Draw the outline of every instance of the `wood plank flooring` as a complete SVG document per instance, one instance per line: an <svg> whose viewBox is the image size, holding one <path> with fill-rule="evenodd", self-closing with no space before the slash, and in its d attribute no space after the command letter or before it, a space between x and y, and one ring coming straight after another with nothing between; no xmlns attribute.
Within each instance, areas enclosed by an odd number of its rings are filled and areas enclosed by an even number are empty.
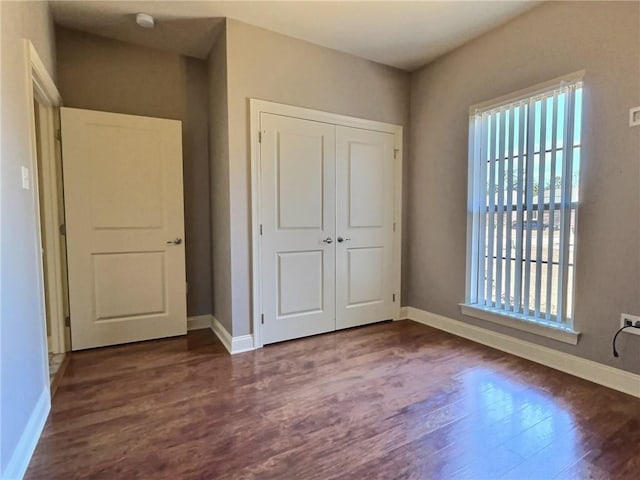
<svg viewBox="0 0 640 480"><path fill-rule="evenodd" d="M410 321L384 323L279 344L231 357L209 330L194 331L182 337L74 353L54 399L51 414L28 471L27 479L420 479L614 479L639 478L640 400L562 373Z"/></svg>

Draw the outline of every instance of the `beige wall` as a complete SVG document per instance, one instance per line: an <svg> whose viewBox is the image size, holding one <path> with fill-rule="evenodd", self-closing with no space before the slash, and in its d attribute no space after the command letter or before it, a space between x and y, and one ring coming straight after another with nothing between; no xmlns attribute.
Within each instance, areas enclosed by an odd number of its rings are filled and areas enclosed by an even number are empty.
<svg viewBox="0 0 640 480"><path fill-rule="evenodd" d="M0 201L1 205L0 242L1 271L0 328L0 462L0 477L4 478L18 442L25 430L39 398L48 391L48 375L44 369L47 352L39 285L39 239L37 235L36 199L33 190L24 190L21 186L21 167L33 168L30 149L30 121L29 112L34 106L27 101L27 89L31 87L26 78L26 60L23 39L30 39L50 74L55 78L55 62L54 33L48 6L45 2L13 2L1 1L0 6L1 37L0 74L0 99L1 117L0 140L1 171Z"/></svg>
<svg viewBox="0 0 640 480"><path fill-rule="evenodd" d="M208 59L209 91L210 104L209 119L209 128L211 187L211 229L213 272L213 293L214 315L228 331L232 331L231 256L229 176L229 140L227 86L226 26L224 26L213 46Z"/></svg>
<svg viewBox="0 0 640 480"><path fill-rule="evenodd" d="M409 112L408 99L409 75L398 70L236 21L227 20L227 48L228 76L231 233L231 275L233 298L233 336L248 334L251 330L251 242L249 127L249 98L255 98L392 123L407 125Z"/></svg>
<svg viewBox="0 0 640 480"><path fill-rule="evenodd" d="M408 182L409 190L406 261L406 304L522 338L596 361L639 372L638 353L640 337L621 334L620 343L621 359L613 359L610 340L618 327L621 312L640 313L640 197L638 190L640 175L640 128L628 128L628 109L640 104L640 4L636 2L560 3L550 1L449 54L415 73L412 78L411 146ZM575 347L474 320L460 314L458 304L464 301L465 283L468 106L580 69L585 69L583 149L581 189L582 201L579 212L575 325L583 334Z"/></svg>
<svg viewBox="0 0 640 480"><path fill-rule="evenodd" d="M211 261L208 137L208 87L206 62L201 60L130 44L64 28L58 27L56 31L57 42L58 84L65 106L88 109L181 120L183 124L183 143L186 255L186 269L188 285L187 308L189 316L212 313L211 294Z"/></svg>

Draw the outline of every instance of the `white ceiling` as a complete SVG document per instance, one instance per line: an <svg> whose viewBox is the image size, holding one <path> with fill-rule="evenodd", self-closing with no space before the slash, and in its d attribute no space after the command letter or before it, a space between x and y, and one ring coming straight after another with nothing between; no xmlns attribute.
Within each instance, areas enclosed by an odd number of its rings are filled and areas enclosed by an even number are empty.
<svg viewBox="0 0 640 480"><path fill-rule="evenodd" d="M488 1L353 1L349 2L323 1L306 2L297 1L51 1L55 23L68 27L137 44L173 51L200 58L206 57L223 17L227 17L374 61L410 71L420 66L507 21L540 3L536 0ZM156 17L156 29L146 30L135 26L134 13L146 12Z"/></svg>

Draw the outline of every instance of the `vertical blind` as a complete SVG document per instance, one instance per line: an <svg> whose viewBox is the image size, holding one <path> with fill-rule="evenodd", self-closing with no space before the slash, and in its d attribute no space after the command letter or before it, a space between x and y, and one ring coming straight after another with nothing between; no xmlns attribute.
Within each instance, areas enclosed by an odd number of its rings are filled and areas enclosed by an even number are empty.
<svg viewBox="0 0 640 480"><path fill-rule="evenodd" d="M575 267L575 247L581 142L582 82L560 83L526 97L473 111L470 118L469 168L469 222L467 303L476 306L540 322L567 325L572 320Z"/></svg>

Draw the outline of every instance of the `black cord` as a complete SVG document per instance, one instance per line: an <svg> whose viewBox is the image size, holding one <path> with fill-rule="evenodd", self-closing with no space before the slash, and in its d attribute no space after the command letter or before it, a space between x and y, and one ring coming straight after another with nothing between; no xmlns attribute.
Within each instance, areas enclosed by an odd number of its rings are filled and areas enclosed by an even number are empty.
<svg viewBox="0 0 640 480"><path fill-rule="evenodd" d="M616 333L613 338L612 344L613 348L613 354L615 358L619 357L619 355L616 349L616 340L618 336L624 329L629 328L638 328L631 325L626 325L622 327L616 332Z"/></svg>

